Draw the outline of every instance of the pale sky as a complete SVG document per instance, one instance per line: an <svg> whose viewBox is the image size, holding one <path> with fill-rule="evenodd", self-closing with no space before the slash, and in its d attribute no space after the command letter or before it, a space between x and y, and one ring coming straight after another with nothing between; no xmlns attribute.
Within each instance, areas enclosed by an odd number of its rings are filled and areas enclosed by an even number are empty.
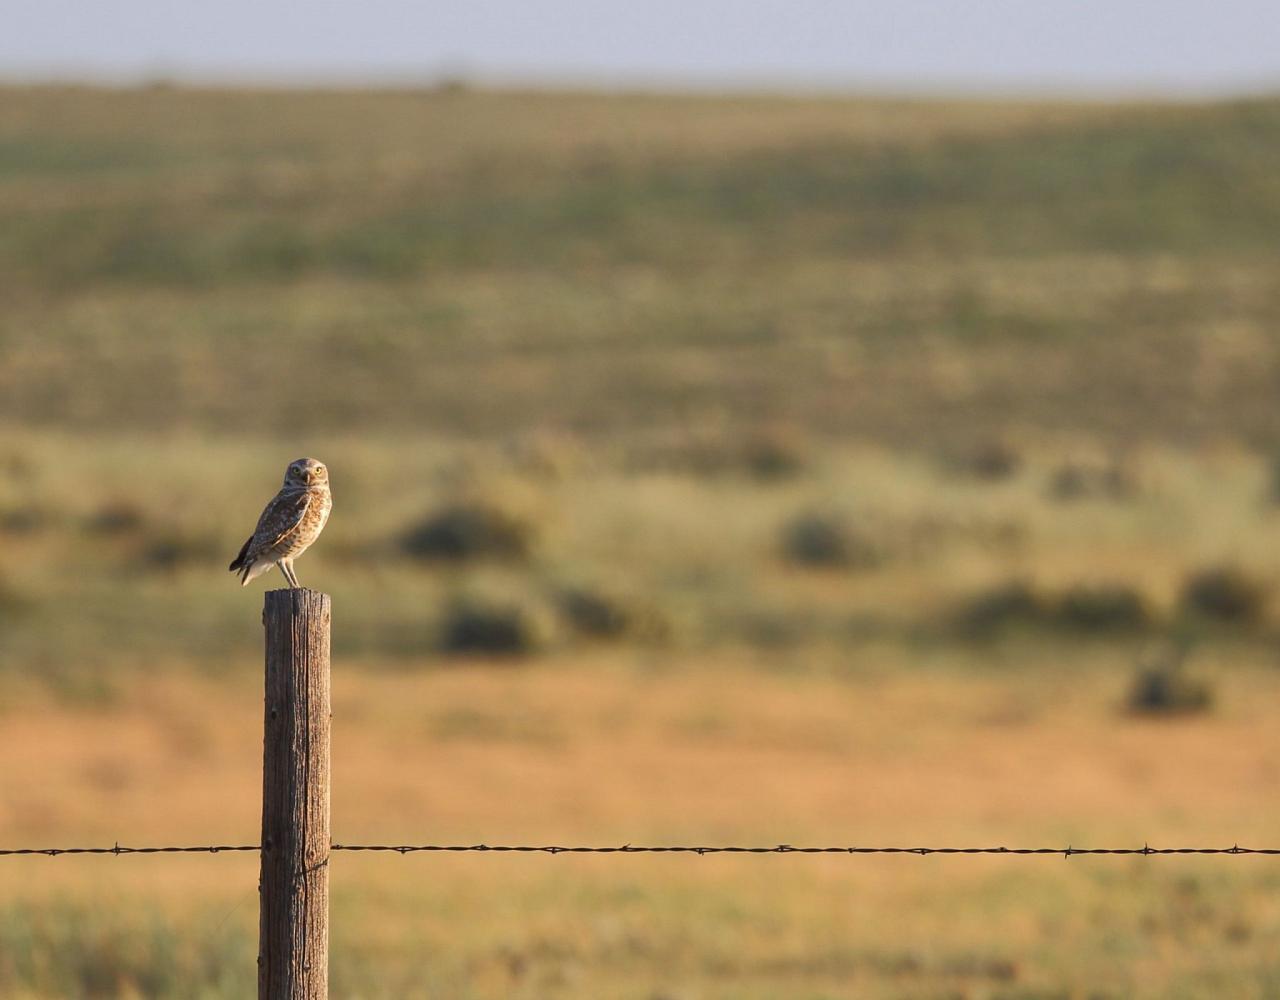
<svg viewBox="0 0 1280 1000"><path fill-rule="evenodd" d="M1280 89L1280 0L750 0L633 0L622 4L581 0L478 0L450 2L391 0L0 0L0 77L123 81L163 78L255 82L426 82L447 74L483 81L615 85L828 88L858 90L967 90L1207 94Z"/></svg>

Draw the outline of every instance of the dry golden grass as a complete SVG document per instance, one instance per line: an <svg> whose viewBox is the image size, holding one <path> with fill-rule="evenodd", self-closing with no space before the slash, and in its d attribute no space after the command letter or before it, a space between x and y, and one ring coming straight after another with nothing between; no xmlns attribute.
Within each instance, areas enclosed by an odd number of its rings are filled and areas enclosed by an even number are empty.
<svg viewBox="0 0 1280 1000"><path fill-rule="evenodd" d="M437 842L698 839L859 842L1069 840L1221 842L1266 839L1274 818L1261 805L1278 775L1269 761L1280 745L1268 708L1280 681L1266 669L1240 668L1221 681L1221 706L1212 714L1157 722L1124 715L1125 677L1035 667L1015 674L881 673L855 680L766 677L731 663L670 663L655 675L582 661L523 669L478 664L428 672L336 669L334 837L350 842L427 839ZM248 677L211 683L184 676L135 682L110 706L75 707L28 695L6 710L0 753L10 764L0 786L8 804L0 837L5 843L124 837L128 841L254 842L259 798L261 695Z"/></svg>
<svg viewBox="0 0 1280 1000"><path fill-rule="evenodd" d="M859 681L766 677L731 663L666 663L656 675L585 659L526 670L479 665L423 674L336 665L334 711L334 835L339 841L1124 845L1256 845L1274 842L1280 736L1269 715L1280 677L1245 666L1226 675L1215 714L1154 722L1122 714L1123 688L1101 672L1030 671L962 677L942 671L876 673ZM1229 997L1265 997L1280 927L1272 866L1266 859L1061 859L408 857L337 855L333 865L336 996L594 997L717 996L1193 996L1209 982ZM250 680L210 683L186 676L138 681L114 707L69 707L32 691L8 706L0 733L3 844L255 842L260 769L260 693ZM9 906L84 908L102 927L152 909L180 933L201 934L199 920L238 930L220 965L250 961L256 860L251 856L5 861Z"/></svg>

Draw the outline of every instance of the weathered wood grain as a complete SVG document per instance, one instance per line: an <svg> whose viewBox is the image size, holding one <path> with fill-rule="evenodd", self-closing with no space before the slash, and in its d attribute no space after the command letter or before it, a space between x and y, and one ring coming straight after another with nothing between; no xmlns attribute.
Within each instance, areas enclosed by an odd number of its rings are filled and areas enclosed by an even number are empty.
<svg viewBox="0 0 1280 1000"><path fill-rule="evenodd" d="M301 588L266 593L263 619L266 633L263 798L260 891L259 1000L317 1000L327 998L328 912L328 873L330 834L330 596Z"/></svg>

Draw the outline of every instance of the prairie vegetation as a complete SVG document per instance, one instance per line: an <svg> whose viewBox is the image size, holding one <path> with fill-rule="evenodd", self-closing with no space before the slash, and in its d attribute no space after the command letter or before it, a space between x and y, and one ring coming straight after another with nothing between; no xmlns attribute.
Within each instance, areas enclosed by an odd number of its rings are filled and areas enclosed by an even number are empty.
<svg viewBox="0 0 1280 1000"><path fill-rule="evenodd" d="M269 92L7 88L0 103L0 828L2 843L253 841L259 757L259 596L223 572L291 458L314 453L332 467L336 510L322 540L297 566L303 582L333 594L335 611L335 834L344 840L1151 842L1274 842L1275 757L1280 343L1280 101L1130 106L474 92ZM1265 860L1062 861L340 858L334 870L334 995L500 997L1268 997L1278 989L1276 880ZM6 996L243 996L253 967L252 858L2 862L0 989Z"/></svg>

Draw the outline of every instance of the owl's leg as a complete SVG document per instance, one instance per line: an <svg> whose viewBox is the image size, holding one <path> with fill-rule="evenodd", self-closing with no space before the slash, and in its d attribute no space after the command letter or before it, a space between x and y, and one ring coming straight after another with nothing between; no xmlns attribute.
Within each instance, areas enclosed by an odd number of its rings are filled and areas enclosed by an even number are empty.
<svg viewBox="0 0 1280 1000"><path fill-rule="evenodd" d="M287 582L291 588L299 588L299 584L291 564L291 560L281 560L278 564L282 573L285 577Z"/></svg>

